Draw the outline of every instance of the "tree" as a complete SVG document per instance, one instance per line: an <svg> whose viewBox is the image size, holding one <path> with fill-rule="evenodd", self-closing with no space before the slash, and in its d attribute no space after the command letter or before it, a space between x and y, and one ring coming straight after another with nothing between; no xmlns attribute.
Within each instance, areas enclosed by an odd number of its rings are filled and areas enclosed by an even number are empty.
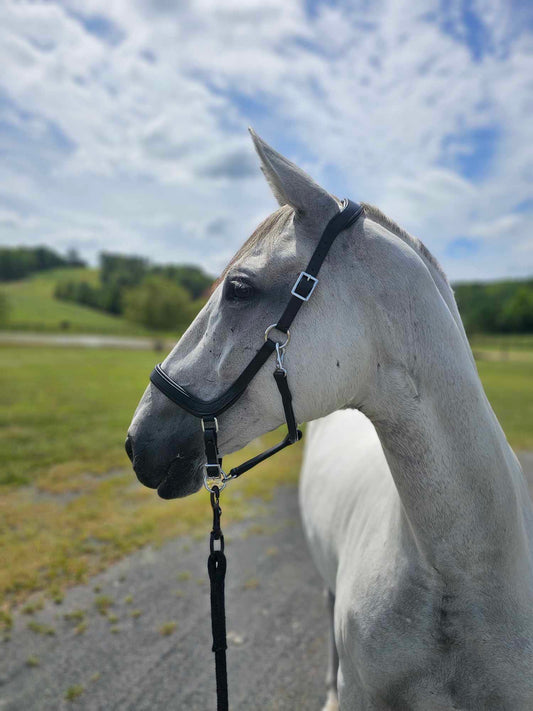
<svg viewBox="0 0 533 711"><path fill-rule="evenodd" d="M186 290L169 279L153 275L146 278L141 285L124 290L124 313L127 319L142 324L151 329L181 331L185 329L193 317L195 309Z"/></svg>
<svg viewBox="0 0 533 711"><path fill-rule="evenodd" d="M457 302L466 330L469 335L474 333L533 332L533 278L524 280L502 281L483 284L479 283L459 284L454 287Z"/></svg>
<svg viewBox="0 0 533 711"><path fill-rule="evenodd" d="M100 279L102 284L106 286L135 286L141 283L148 271L148 263L145 258L136 256L128 256L110 253L100 253Z"/></svg>
<svg viewBox="0 0 533 711"><path fill-rule="evenodd" d="M507 300L502 311L502 320L505 330L517 333L529 333L533 332L533 290L529 289L524 286L517 290L512 297Z"/></svg>
<svg viewBox="0 0 533 711"><path fill-rule="evenodd" d="M83 267L87 266L83 259L80 256L78 252L75 248L70 248L67 253L66 260L69 266L76 267Z"/></svg>
<svg viewBox="0 0 533 711"><path fill-rule="evenodd" d="M193 299L197 299L206 293L214 281L213 277L207 275L201 268L191 265L177 265L172 264L168 265L157 265L151 268L152 272L174 281L185 288L189 293Z"/></svg>
<svg viewBox="0 0 533 711"><path fill-rule="evenodd" d="M39 246L35 247L0 247L0 281L7 281L21 279L32 273L53 269L57 267L65 266L69 266L69 261L65 258L46 246ZM83 262L79 261L75 266L83 266Z"/></svg>

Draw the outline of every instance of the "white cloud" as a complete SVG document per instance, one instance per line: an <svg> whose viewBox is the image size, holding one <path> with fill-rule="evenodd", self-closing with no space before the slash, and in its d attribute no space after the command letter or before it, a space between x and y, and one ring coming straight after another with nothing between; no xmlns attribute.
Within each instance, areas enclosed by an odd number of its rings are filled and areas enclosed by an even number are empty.
<svg viewBox="0 0 533 711"><path fill-rule="evenodd" d="M469 31L459 5L450 4L445 16L439 3L389 1L343 5L318 4L310 16L302 0L191 0L178 4L164 0L66 0L62 3L10 2L0 9L0 90L7 99L0 109L11 127L3 138L13 145L10 160L0 167L1 194L8 212L22 202L27 222L0 232L1 242L46 240L55 245L78 246L93 257L101 248L135 251L160 259L202 262L215 271L242 242L258 217L274 206L261 179L245 128L249 122L334 191L375 202L423 239L442 261L451 276L498 276L533 272L533 263L527 256L528 220L513 210L527 198L532 169L531 112L531 39L506 2L479 0L484 28L492 49L476 59L468 43ZM473 159L472 132L488 126L499 127L494 154L482 177L462 176L454 161ZM482 251L460 263L446 257L446 244L464 234L479 242Z"/></svg>

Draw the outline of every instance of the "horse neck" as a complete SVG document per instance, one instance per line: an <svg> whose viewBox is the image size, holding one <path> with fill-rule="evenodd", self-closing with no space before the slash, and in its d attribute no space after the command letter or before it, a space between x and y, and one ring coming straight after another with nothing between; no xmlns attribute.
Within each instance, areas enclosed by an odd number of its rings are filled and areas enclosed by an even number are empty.
<svg viewBox="0 0 533 711"><path fill-rule="evenodd" d="M472 566L479 566L486 571L508 564L510 550L515 551L515 558L529 555L526 529L531 527L529 500L521 471L485 395L463 330L434 283L430 288L431 293L418 294L409 304L410 321L419 323L416 329L403 323L401 331L411 354L400 362L390 353L396 349L384 344L379 355L377 387L362 408L375 425L402 503L402 516L418 547L433 567L442 572L472 571Z"/></svg>

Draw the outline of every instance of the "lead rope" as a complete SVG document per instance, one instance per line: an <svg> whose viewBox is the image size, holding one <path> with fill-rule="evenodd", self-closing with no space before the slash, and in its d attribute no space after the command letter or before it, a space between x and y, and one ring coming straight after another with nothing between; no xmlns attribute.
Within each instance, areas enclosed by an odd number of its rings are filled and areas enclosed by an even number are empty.
<svg viewBox="0 0 533 711"><path fill-rule="evenodd" d="M216 481L218 476L221 486L212 483L208 488L213 515L213 525L210 537L210 552L207 565L210 583L211 619L213 642L212 650L215 655L215 662L217 705L217 711L228 711L228 691L226 653L227 647L225 609L225 590L226 558L224 552L224 538L220 523L222 512L220 505L220 494L226 480L238 477L253 466L286 446L299 440L302 435L297 426L292 406L292 397L287 382L287 371L283 364L285 350L276 344L277 359L276 368L273 374L281 397L288 429L288 434L283 442L231 471L227 476L222 470L222 459L219 454L217 437L218 425L216 418L202 420L206 458L206 476L212 481ZM215 548L218 540L219 547Z"/></svg>
<svg viewBox="0 0 533 711"><path fill-rule="evenodd" d="M224 552L224 537L220 525L220 520L222 512L219 502L220 490L215 486L209 495L213 512L213 526L210 536L210 552L207 565L210 583L211 620L213 641L212 650L215 655L216 687L217 699L217 711L228 711L228 695L226 653L227 646L226 633L225 604L225 590L226 558ZM219 541L219 549L215 547L215 541Z"/></svg>

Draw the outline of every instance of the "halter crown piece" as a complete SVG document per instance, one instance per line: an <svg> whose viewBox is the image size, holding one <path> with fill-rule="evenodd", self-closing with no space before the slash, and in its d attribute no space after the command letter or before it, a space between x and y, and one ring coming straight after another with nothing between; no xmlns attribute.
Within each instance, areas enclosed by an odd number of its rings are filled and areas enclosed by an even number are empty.
<svg viewBox="0 0 533 711"><path fill-rule="evenodd" d="M213 642L213 651L215 655L218 711L228 711L228 699L226 663L226 641L224 587L226 564L224 553L224 539L220 526L221 509L219 503L219 495L229 481L238 477L266 459L302 438L302 432L298 429L292 405L292 397L287 380L287 371L284 365L284 354L290 340L289 328L303 304L309 300L318 283L317 275L336 237L355 222L363 212L363 206L345 199L342 209L329 221L305 270L300 273L291 290L291 296L278 322L267 327L265 333L265 341L240 375L224 393L213 400L205 401L192 395L170 377L158 363L150 375L151 382L168 398L188 412L201 420L206 458L204 484L210 494L213 513L213 528L211 532L208 568L211 585L211 607ZM222 468L222 458L219 453L217 440L218 426L217 416L232 406L241 396L257 373L275 351L276 365L273 375L281 397L288 431L284 439L278 444L225 473ZM286 335L283 342L271 340L270 334L274 329Z"/></svg>

